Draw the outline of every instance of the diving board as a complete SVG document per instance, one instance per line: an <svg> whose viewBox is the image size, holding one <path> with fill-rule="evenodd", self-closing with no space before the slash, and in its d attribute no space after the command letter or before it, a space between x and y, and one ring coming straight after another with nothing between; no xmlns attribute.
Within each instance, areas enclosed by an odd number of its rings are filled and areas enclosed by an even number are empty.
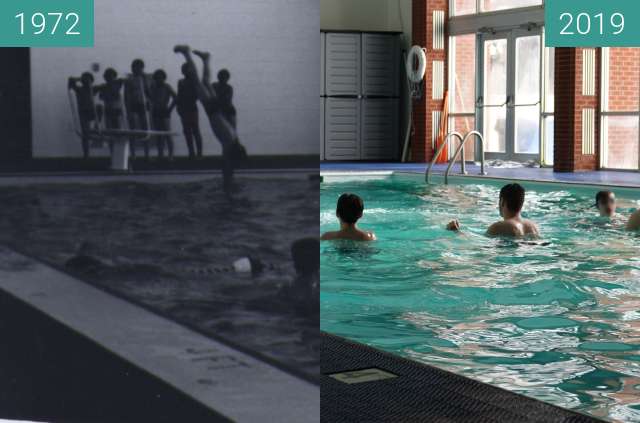
<svg viewBox="0 0 640 423"><path fill-rule="evenodd" d="M230 420L240 422L286 421L299 422L319 422L320 398L319 387L250 356L105 292L34 260L0 246L0 289L35 308L139 368L149 373Z"/></svg>

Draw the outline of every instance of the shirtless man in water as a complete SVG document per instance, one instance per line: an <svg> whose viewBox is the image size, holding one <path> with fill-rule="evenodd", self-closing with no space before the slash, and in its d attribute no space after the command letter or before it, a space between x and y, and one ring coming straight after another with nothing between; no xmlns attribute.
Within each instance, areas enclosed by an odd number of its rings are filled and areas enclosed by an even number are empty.
<svg viewBox="0 0 640 423"><path fill-rule="evenodd" d="M622 217L616 213L617 205L615 194L610 191L599 191L596 196L596 206L599 210L600 216L612 219L618 219L619 223L622 219ZM630 216L625 228L629 231L636 231L640 229L640 209Z"/></svg>
<svg viewBox="0 0 640 423"><path fill-rule="evenodd" d="M335 240L372 241L376 240L376 236L371 232L361 230L357 226L357 221L362 217L364 209L363 200L355 194L344 193L340 196L337 205L336 215L340 222L340 230L336 231L328 232L322 235L321 240Z"/></svg>
<svg viewBox="0 0 640 423"><path fill-rule="evenodd" d="M505 236L518 238L529 237L539 237L539 232L536 224L521 217L521 211L524 204L525 196L525 189L520 185L516 183L504 186L500 191L499 204L500 215L502 216L503 220L495 223L488 228L487 233L488 236ZM460 231L460 224L456 219L447 225L447 229L453 231Z"/></svg>

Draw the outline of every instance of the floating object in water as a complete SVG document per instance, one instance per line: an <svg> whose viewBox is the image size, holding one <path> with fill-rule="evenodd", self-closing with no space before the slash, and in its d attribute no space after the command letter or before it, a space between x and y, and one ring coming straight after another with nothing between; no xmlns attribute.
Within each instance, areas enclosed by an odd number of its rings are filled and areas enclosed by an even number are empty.
<svg viewBox="0 0 640 423"><path fill-rule="evenodd" d="M189 270L193 273L206 274L227 273L250 274L253 276L258 276L266 270L278 270L279 267L271 263L264 263L258 259L250 257L243 257L236 260L229 266L214 266L202 268L194 268Z"/></svg>

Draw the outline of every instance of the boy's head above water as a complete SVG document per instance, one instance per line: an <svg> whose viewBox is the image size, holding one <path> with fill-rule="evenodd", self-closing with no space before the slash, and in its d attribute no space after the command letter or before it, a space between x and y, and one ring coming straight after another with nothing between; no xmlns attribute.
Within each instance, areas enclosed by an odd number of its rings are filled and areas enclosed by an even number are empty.
<svg viewBox="0 0 640 423"><path fill-rule="evenodd" d="M499 203L500 215L505 218L513 217L519 214L523 208L525 197L525 189L520 185L516 183L506 185L501 189Z"/></svg>
<svg viewBox="0 0 640 423"><path fill-rule="evenodd" d="M340 196L338 200L336 214L342 223L349 225L355 225L358 220L362 217L364 209L364 204L362 199L357 194L345 193Z"/></svg>
<svg viewBox="0 0 640 423"><path fill-rule="evenodd" d="M614 215L616 211L616 201L615 194L610 191L601 191L596 194L596 206L599 211L601 216L606 217L610 217Z"/></svg>

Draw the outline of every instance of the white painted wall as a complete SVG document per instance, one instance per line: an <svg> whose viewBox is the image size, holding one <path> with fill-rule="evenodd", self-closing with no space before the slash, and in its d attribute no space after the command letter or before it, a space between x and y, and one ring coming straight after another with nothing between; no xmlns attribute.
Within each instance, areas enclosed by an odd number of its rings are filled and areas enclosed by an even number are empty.
<svg viewBox="0 0 640 423"><path fill-rule="evenodd" d="M179 78L182 59L173 53L173 46L178 43L186 43L211 52L214 69L225 67L231 71L231 82L235 89L235 104L238 111L238 127L241 140L252 155L281 155L318 154L319 112L318 102L320 62L318 53L319 37L319 4L317 0L131 0L127 1L95 0L96 35L94 49L32 49L32 81L33 149L35 157L81 157L81 143L72 132L70 112L67 99L66 82L68 77L89 70L94 62L102 65L95 81L102 81L102 71L107 67L115 67L121 75L129 72L131 60L140 57L146 61L148 73L163 67L169 75L169 82L175 86ZM205 115L201 110L201 128L204 138L206 154L220 154L220 146L213 136ZM187 155L184 137L176 137L177 154ZM173 128L181 133L180 120L174 112Z"/></svg>
<svg viewBox="0 0 640 423"><path fill-rule="evenodd" d="M326 30L349 30L372 31L403 31L406 45L410 44L411 38L412 0L320 0L321 29Z"/></svg>

